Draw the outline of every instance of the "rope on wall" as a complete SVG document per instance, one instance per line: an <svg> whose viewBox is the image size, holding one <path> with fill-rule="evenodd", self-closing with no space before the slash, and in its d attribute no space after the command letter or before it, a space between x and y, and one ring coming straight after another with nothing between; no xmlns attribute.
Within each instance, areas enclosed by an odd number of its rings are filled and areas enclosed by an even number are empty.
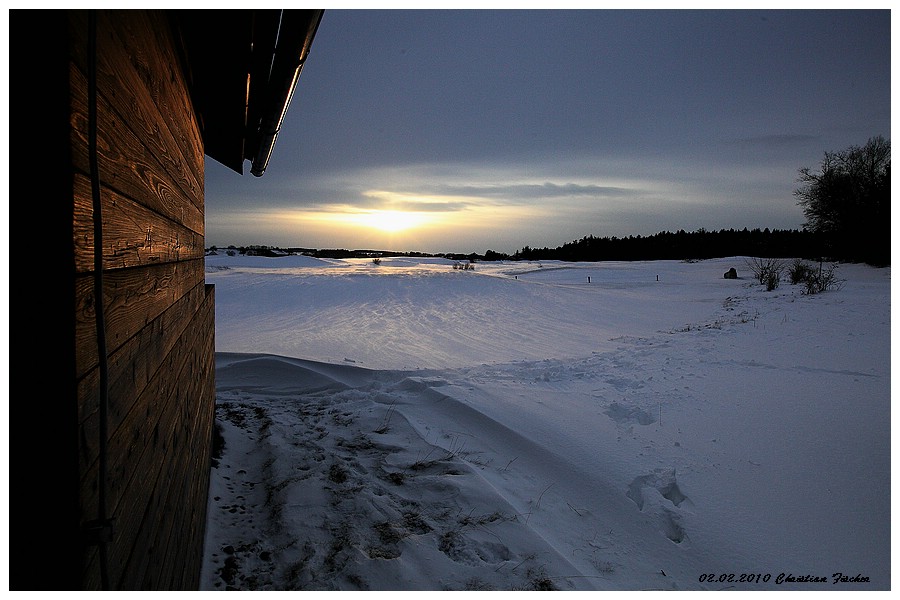
<svg viewBox="0 0 900 600"><path fill-rule="evenodd" d="M97 142L97 86L96 63L97 53L96 42L97 18L95 10L90 10L88 17L88 148L93 209L94 255L94 302L97 345L99 364L99 386L98 503L97 520L85 523L87 543L99 545L101 585L103 590L109 590L108 560L107 545L113 538L112 520L107 517L107 489L108 399L109 377L103 295L102 230L102 219Z"/></svg>

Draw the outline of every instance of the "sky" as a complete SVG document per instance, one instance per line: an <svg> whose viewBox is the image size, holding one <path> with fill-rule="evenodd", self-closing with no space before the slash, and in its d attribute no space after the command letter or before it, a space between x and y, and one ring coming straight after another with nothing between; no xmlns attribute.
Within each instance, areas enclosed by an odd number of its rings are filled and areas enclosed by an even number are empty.
<svg viewBox="0 0 900 600"><path fill-rule="evenodd" d="M661 231L734 228L799 229L806 222L793 194L800 167L818 167L825 152L864 144L873 136L891 137L890 10L390 10L326 9L267 169L262 178L239 174L206 158L206 244L440 252L513 252L524 247L555 247L585 236L651 235Z"/></svg>

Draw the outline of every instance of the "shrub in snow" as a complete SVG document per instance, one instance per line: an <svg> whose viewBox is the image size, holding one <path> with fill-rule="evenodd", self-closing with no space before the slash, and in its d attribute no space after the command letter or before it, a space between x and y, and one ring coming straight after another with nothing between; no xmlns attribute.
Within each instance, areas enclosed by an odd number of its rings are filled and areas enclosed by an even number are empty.
<svg viewBox="0 0 900 600"><path fill-rule="evenodd" d="M788 273L790 278L790 284L795 285L806 281L809 276L813 273L812 267L800 259L795 259L794 261L788 269Z"/></svg>
<svg viewBox="0 0 900 600"><path fill-rule="evenodd" d="M766 286L767 291L771 291L777 288L780 282L785 266L783 262L777 259L765 258L752 258L747 261L747 266L761 284Z"/></svg>
<svg viewBox="0 0 900 600"><path fill-rule="evenodd" d="M810 270L805 279L805 292L810 295L819 293L833 289L840 289L843 283L842 281L838 280L835 273L836 265L832 265L825 269L821 262L819 268Z"/></svg>
<svg viewBox="0 0 900 600"><path fill-rule="evenodd" d="M826 268L821 262L817 268L799 259L795 259L788 269L791 284L795 285L801 284L805 287L804 292L810 295L819 293L833 289L839 289L842 283L836 276L835 272L836 266L832 265Z"/></svg>

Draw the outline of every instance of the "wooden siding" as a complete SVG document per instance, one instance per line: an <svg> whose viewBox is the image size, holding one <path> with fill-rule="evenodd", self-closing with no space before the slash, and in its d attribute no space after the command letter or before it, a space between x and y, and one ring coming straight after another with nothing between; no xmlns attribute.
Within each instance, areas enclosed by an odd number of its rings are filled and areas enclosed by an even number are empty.
<svg viewBox="0 0 900 600"><path fill-rule="evenodd" d="M203 145L167 16L155 11L99 11L97 25L97 131L103 231L102 259L109 382L107 461L107 512L114 520L114 537L107 547L109 582L113 589L198 589L206 513L214 407L214 292L204 281ZM93 212L88 155L88 15L82 11L70 13L70 144L74 169L72 238L75 268L75 377L77 401L79 494L81 521L96 519L98 506L99 434L99 363L95 324ZM84 547L81 583L86 590L100 588L100 558L97 546Z"/></svg>

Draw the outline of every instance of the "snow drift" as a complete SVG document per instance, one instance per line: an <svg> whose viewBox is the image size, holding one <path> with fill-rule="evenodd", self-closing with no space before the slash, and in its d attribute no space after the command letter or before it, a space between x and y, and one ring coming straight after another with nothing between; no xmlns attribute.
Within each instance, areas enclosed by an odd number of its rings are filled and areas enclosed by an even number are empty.
<svg viewBox="0 0 900 600"><path fill-rule="evenodd" d="M589 263L482 263L465 272L440 259L329 260L214 256L207 259L207 280L217 286L217 421L223 440L212 476L203 582L204 589L420 590L890 589L890 269L840 265L842 289L811 296L786 283L769 293L748 276L743 258L689 262ZM734 266L740 278L722 278Z"/></svg>

